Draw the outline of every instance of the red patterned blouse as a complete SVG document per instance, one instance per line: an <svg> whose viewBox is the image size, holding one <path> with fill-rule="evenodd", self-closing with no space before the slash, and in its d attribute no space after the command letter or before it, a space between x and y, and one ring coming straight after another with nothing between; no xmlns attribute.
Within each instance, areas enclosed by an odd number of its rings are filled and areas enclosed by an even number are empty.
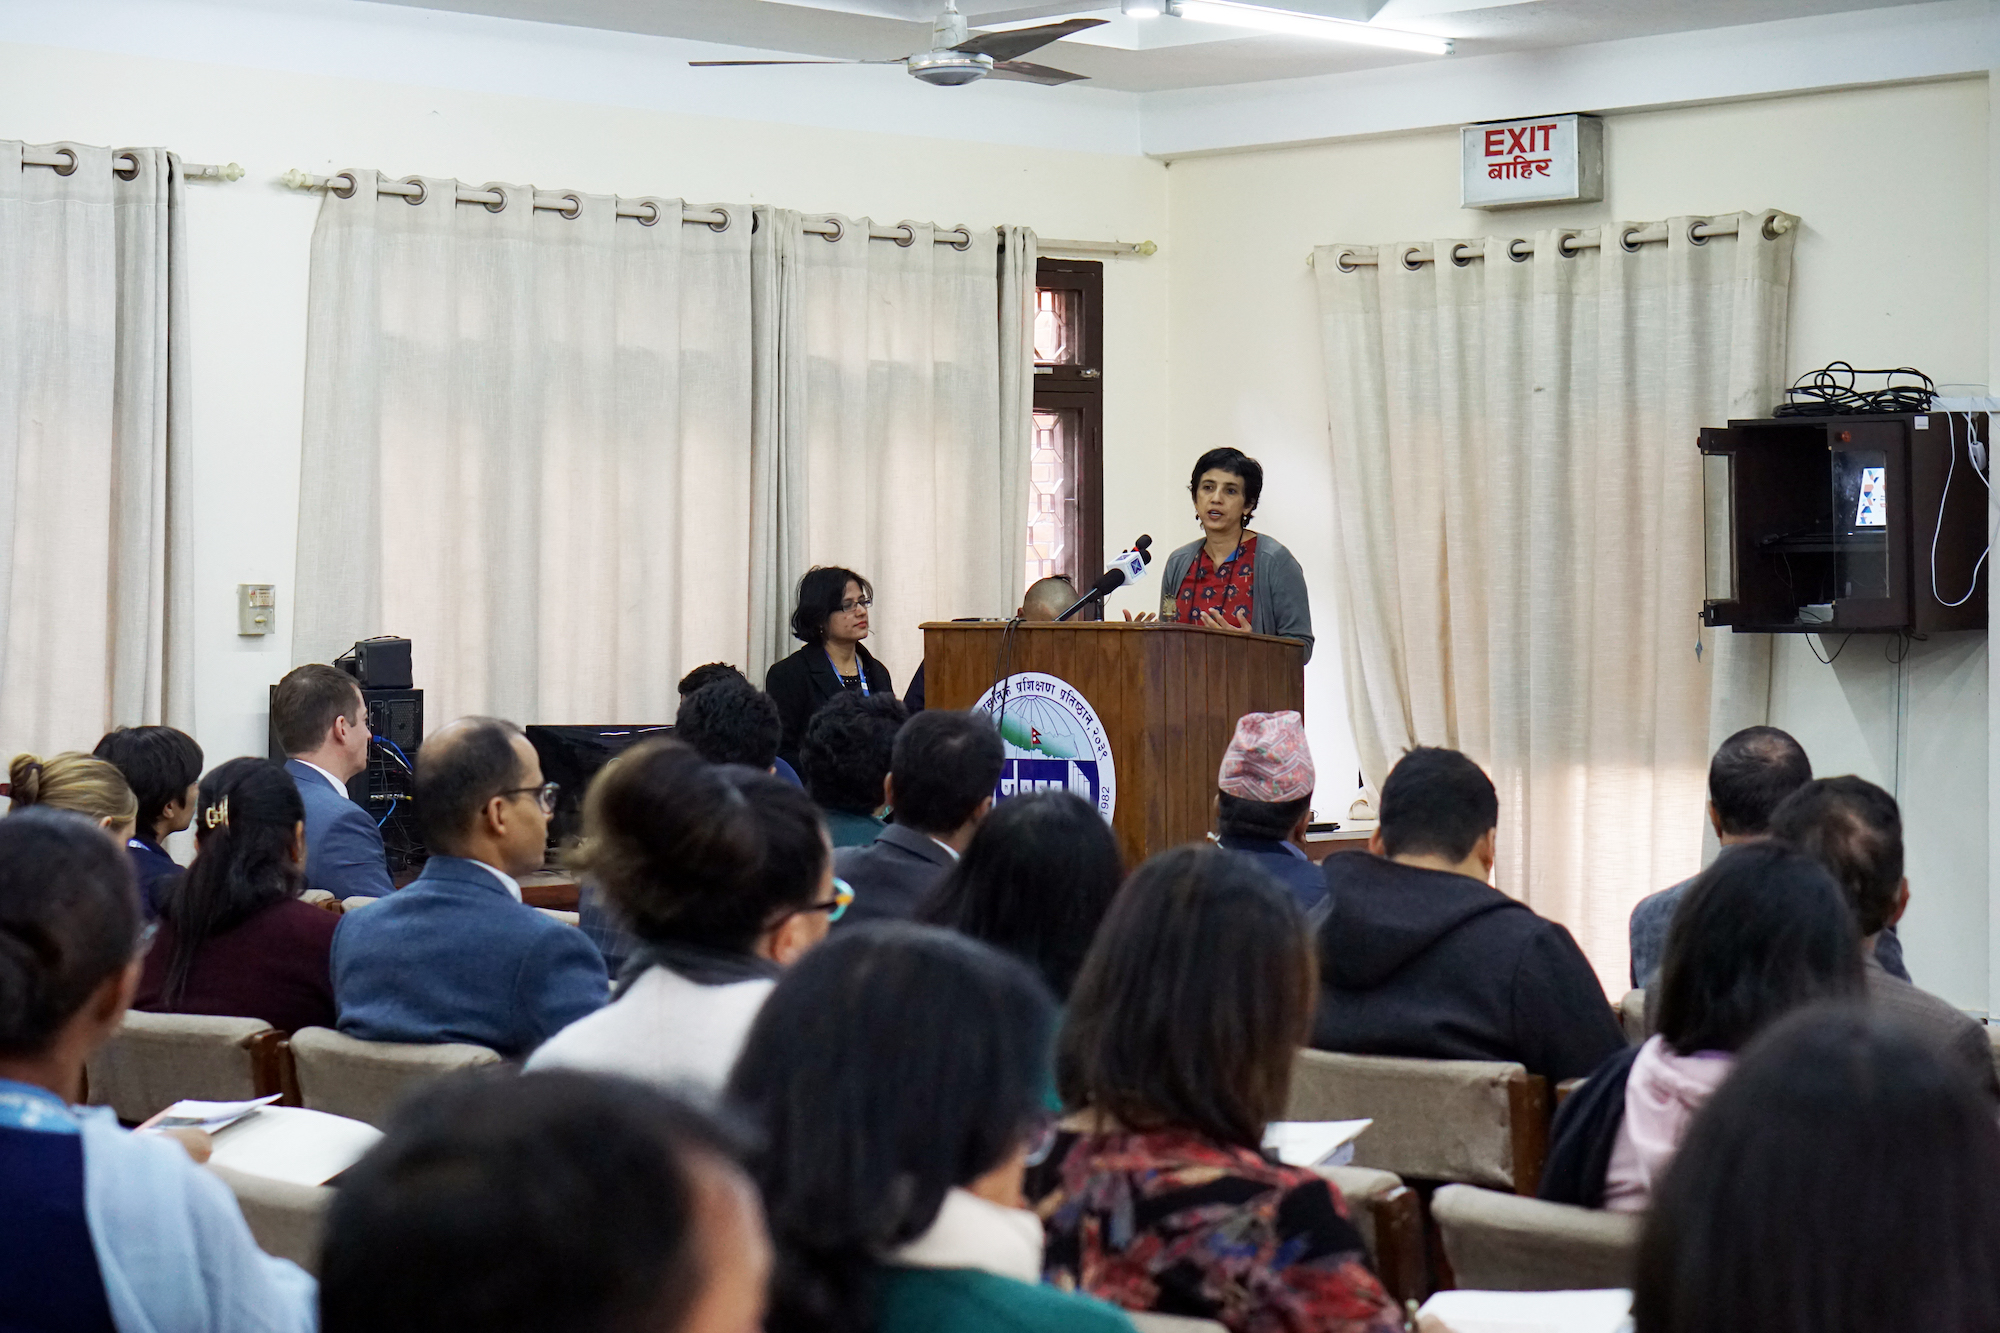
<svg viewBox="0 0 2000 1333"><path fill-rule="evenodd" d="M1253 607L1255 558L1258 538L1253 535L1241 544L1233 555L1218 567L1211 560L1205 548L1198 552L1177 593L1174 619L1181 623L1200 624L1204 611L1215 610L1234 623L1240 612L1247 616Z"/></svg>

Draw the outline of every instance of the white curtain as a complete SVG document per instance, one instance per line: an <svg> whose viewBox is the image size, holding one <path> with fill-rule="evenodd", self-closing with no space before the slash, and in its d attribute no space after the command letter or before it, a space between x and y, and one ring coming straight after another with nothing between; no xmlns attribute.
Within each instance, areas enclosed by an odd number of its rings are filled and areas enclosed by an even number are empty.
<svg viewBox="0 0 2000 1333"><path fill-rule="evenodd" d="M1782 387L1794 218L1768 212L1736 216L1739 234L1694 241L1689 217L1669 220L1666 244L1622 245L1635 223L1604 227L1602 246L1561 253L1557 231L1534 235L1532 257L1512 259L1507 238L1425 244L1441 262L1406 265L1411 246L1327 246L1315 250L1341 558L1337 589L1349 709L1367 780L1377 787L1405 747L1422 744L1461 748L1489 770L1502 797L1496 884L1572 929L1614 995L1627 984L1627 920L1633 902L1699 868L1706 763L1714 739L1766 717L1769 687L1768 641L1701 630L1703 526L1698 428L1768 414ZM1341 271L1343 253L1379 259ZM1460 244L1480 257L1453 263Z"/></svg>
<svg viewBox="0 0 2000 1333"><path fill-rule="evenodd" d="M876 590L869 649L890 667L899 692L923 656L921 621L1008 613L1018 604L1025 529L1033 364L1031 316L1035 263L1034 234L1024 228L970 229L963 244L937 243L934 225L907 221L909 241L869 240L870 220L835 216L836 237L803 232L801 214L760 208L757 235L760 458L767 458L779 576L762 590L769 617L763 644L766 662L796 649L784 627L797 578L811 565L844 565L866 575Z"/></svg>
<svg viewBox="0 0 2000 1333"><path fill-rule="evenodd" d="M769 525L756 514L758 460L752 442L750 210L731 207L727 226L682 223L679 200L624 200L658 205L657 223L615 216L616 199L581 194L570 211L534 208L531 187L500 185L504 206L456 203L456 181L425 178L422 201L376 193L376 173L358 170L350 197L326 196L312 248L295 660L328 660L358 638L386 632L411 638L429 726L475 711L543 722L667 722L677 711L677 676L698 662L755 658L755 591L767 573Z"/></svg>
<svg viewBox="0 0 2000 1333"><path fill-rule="evenodd" d="M180 163L163 149L125 149L131 161L114 164L112 150L69 143L36 147L0 140L0 760L18 751L89 750L108 726L164 723L193 730L190 503L192 495L186 265ZM24 165L24 154L69 153L70 170Z"/></svg>

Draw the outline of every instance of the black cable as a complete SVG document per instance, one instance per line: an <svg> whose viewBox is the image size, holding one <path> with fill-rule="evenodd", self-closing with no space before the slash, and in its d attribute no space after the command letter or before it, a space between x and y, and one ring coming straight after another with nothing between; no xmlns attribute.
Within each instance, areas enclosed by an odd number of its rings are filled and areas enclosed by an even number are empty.
<svg viewBox="0 0 2000 1333"><path fill-rule="evenodd" d="M1852 631L1843 638L1839 647L1835 649L1831 656L1822 656L1819 647L1812 642L1818 636L1809 634L1806 636L1809 648L1813 654L1822 664L1830 666L1839 656L1853 636Z"/></svg>
<svg viewBox="0 0 2000 1333"><path fill-rule="evenodd" d="M1935 382L1922 371L1909 367L1890 369L1858 369L1846 362L1836 360L1817 370L1804 373L1786 391L1786 401L1773 408L1773 417L1927 413L1937 395ZM1863 375L1888 377L1884 387L1872 390L1857 390L1856 378ZM1922 381L1922 386L1893 383L1898 375Z"/></svg>

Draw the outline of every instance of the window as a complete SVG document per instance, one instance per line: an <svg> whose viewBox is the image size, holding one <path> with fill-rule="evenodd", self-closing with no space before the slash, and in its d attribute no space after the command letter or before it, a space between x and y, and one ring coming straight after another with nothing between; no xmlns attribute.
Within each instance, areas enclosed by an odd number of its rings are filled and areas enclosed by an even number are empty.
<svg viewBox="0 0 2000 1333"><path fill-rule="evenodd" d="M1038 261L1034 340L1036 368L1024 587L1041 578L1060 573L1085 586L1102 567L1102 263L1045 258ZM1081 614L1094 618L1102 613L1094 606Z"/></svg>

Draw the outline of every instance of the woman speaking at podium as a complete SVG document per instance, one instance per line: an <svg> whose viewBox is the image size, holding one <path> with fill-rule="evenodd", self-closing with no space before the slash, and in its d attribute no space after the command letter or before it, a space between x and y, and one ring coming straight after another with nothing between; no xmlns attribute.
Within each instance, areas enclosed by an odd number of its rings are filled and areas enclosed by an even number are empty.
<svg viewBox="0 0 2000 1333"><path fill-rule="evenodd" d="M1300 565L1287 549L1268 534L1251 532L1249 525L1261 495L1264 474L1259 462L1236 449L1224 446L1204 453L1193 466L1189 488L1203 536L1167 556L1162 574L1160 619L1230 631L1280 636L1301 641L1308 661L1314 644L1307 591Z"/></svg>

